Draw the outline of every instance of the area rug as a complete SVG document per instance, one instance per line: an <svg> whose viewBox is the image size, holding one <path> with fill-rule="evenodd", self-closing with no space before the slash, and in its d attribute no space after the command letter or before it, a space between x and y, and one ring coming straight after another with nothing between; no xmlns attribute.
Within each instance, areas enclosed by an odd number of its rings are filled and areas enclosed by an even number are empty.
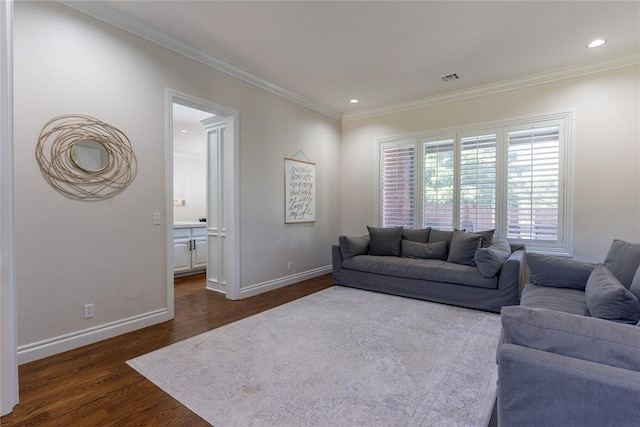
<svg viewBox="0 0 640 427"><path fill-rule="evenodd" d="M500 317L495 314L336 286L128 361L129 365L215 427L246 426L346 426L486 426L489 422L496 393L496 374L495 353L500 331Z"/></svg>

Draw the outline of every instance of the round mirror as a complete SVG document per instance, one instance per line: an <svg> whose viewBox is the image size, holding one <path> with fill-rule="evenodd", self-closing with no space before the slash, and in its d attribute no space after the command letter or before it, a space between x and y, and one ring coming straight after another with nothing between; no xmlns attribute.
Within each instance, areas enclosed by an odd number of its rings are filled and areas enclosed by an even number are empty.
<svg viewBox="0 0 640 427"><path fill-rule="evenodd" d="M83 140L73 144L72 150L72 159L76 166L85 171L90 172L96 172L100 171L106 167L108 162L108 153L106 147L101 143L94 140Z"/></svg>

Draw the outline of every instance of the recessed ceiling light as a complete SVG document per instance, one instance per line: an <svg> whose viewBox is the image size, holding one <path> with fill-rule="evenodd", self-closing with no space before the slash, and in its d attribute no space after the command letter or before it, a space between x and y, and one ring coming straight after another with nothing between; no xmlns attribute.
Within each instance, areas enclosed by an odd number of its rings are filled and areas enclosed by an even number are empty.
<svg viewBox="0 0 640 427"><path fill-rule="evenodd" d="M356 104L360 102L360 100L358 99L352 98L354 99L350 99L349 102L352 104Z"/></svg>
<svg viewBox="0 0 640 427"><path fill-rule="evenodd" d="M182 130L181 128L180 133L187 133L187 130L183 129Z"/></svg>
<svg viewBox="0 0 640 427"><path fill-rule="evenodd" d="M606 42L606 40L601 39L598 39L594 40L586 46L589 48L593 48L601 46L605 44Z"/></svg>

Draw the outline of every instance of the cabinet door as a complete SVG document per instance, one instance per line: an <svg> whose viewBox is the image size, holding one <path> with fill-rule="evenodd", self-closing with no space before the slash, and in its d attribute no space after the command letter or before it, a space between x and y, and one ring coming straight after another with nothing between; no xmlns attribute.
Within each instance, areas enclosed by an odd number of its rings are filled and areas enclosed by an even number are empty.
<svg viewBox="0 0 640 427"><path fill-rule="evenodd" d="M195 248L192 252L192 268L195 269L206 268L207 264L207 241L206 237L202 238L198 238L194 239L195 244Z"/></svg>
<svg viewBox="0 0 640 427"><path fill-rule="evenodd" d="M174 272L178 272L187 271L191 269L191 239L185 240L174 240L173 247Z"/></svg>

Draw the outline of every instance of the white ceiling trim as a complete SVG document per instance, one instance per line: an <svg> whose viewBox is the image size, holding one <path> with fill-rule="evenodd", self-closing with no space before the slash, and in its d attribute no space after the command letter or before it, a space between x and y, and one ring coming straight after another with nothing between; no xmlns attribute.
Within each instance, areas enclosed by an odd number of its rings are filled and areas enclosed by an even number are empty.
<svg viewBox="0 0 640 427"><path fill-rule="evenodd" d="M640 63L640 51L616 57L574 66L570 66L522 77L484 85L462 90L425 98L352 112L343 114L342 121L348 121L357 120L428 107L451 102L508 91L585 75L633 65Z"/></svg>
<svg viewBox="0 0 640 427"><path fill-rule="evenodd" d="M322 104L262 79L216 56L195 48L176 39L168 36L136 19L122 13L101 2L89 2L59 1L64 5L147 40L221 71L289 100L297 103L334 119L341 120L342 114Z"/></svg>

